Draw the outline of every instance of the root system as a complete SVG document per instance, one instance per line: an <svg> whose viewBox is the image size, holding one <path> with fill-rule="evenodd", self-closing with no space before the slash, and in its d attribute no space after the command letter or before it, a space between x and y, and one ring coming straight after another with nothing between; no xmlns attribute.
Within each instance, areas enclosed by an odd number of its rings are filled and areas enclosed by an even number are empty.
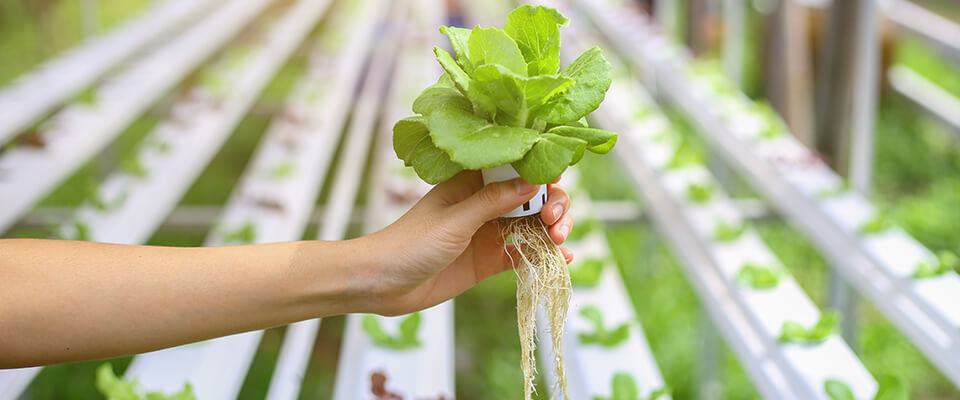
<svg viewBox="0 0 960 400"><path fill-rule="evenodd" d="M522 354L522 369L524 376L524 399L530 400L534 390L534 380L536 372L535 350L536 346L536 312L539 305L543 304L553 345L553 354L556 379L552 394L563 393L563 398L569 400L563 356L562 340L570 298L572 293L571 282L565 258L559 248L550 238L546 227L538 214L522 217L501 219L501 234L510 240L516 248L514 255L514 265L517 276L517 307L518 323Z"/></svg>

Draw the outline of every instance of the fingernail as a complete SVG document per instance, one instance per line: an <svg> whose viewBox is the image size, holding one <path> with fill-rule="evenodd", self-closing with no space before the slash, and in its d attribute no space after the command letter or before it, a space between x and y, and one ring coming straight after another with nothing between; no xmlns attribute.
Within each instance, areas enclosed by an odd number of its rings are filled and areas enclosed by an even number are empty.
<svg viewBox="0 0 960 400"><path fill-rule="evenodd" d="M516 178L514 181L517 194L522 195L528 194L536 190L537 190L537 186L530 183L521 178Z"/></svg>
<svg viewBox="0 0 960 400"><path fill-rule="evenodd" d="M565 240L570 232L571 228L571 227L568 223L565 223L559 227L558 230L561 235Z"/></svg>
<svg viewBox="0 0 960 400"><path fill-rule="evenodd" d="M556 222L562 216L563 212L563 206L559 204L557 204L552 207L554 219L555 218L553 222Z"/></svg>

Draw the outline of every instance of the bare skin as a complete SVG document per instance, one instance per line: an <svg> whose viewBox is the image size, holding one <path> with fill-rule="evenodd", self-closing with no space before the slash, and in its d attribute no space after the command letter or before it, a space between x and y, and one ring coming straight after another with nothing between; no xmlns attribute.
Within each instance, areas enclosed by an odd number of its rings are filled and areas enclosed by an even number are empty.
<svg viewBox="0 0 960 400"><path fill-rule="evenodd" d="M346 241L308 241L202 248L181 248L30 239L2 239L0 247L0 369L105 358L139 353L241 332L272 327L307 319L349 313L404 314L433 306L458 295L488 277L513 268L494 219L535 196L536 186L517 180L483 186L479 174L469 170L437 186L397 222L373 234ZM567 192L553 183L548 188L548 201L541 214L553 241L561 245L572 228ZM563 249L569 263L573 254Z"/></svg>

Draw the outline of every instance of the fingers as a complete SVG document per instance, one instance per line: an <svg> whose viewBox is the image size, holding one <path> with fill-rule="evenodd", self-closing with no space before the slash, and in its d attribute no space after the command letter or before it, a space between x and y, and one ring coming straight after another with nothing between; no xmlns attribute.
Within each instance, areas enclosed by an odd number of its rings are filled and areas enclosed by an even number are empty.
<svg viewBox="0 0 960 400"><path fill-rule="evenodd" d="M560 247L560 249L567 263L569 264L573 261L574 257L574 256L573 252L569 249L565 247Z"/></svg>
<svg viewBox="0 0 960 400"><path fill-rule="evenodd" d="M457 228L475 231L482 225L517 207L530 200L538 191L538 186L529 183L520 178L509 181L490 183L449 209L450 215L458 224Z"/></svg>
<svg viewBox="0 0 960 400"><path fill-rule="evenodd" d="M558 245L564 242L571 231L573 226L572 217L568 214L564 214L559 221L548 228L548 232L551 239Z"/></svg>
<svg viewBox="0 0 960 400"><path fill-rule="evenodd" d="M541 212L541 216L544 223L548 225L552 225L559 221L562 216L569 210L570 204L570 199L568 194L561 186L554 184L548 184L548 191L547 202L544 206Z"/></svg>

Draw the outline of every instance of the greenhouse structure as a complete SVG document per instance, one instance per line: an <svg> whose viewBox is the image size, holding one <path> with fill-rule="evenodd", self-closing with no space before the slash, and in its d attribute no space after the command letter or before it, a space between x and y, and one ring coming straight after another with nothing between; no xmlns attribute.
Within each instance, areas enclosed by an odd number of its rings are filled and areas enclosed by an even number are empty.
<svg viewBox="0 0 960 400"><path fill-rule="evenodd" d="M582 126L618 133L609 158L579 151L557 183L569 193L573 230L563 245L575 255L568 268L573 290L561 340L553 340L549 311L537 312L536 399L573 399L960 399L960 67L960 2L944 0L538 0L568 18L557 41L560 69L598 45L611 68L612 84ZM28 238L179 247L224 246L308 240L341 241L377 232L405 215L433 186L396 150L395 123L416 113L422 89L443 87L476 101L441 56L448 51L462 58L456 36L437 27L464 27L472 54L480 27L503 27L511 10L526 2L506 0L13 0L0 4L0 242ZM133 390L148 399L216 399L453 400L524 398L518 326L517 273L506 271L447 301L407 315L348 314L311 319L118 358L0 370L0 400L123 398L104 383L112 369ZM0 367L4 367L5 305L12 297L0 282ZM538 80L525 76L509 81L530 92ZM565 386L557 382L557 361L566 366ZM0 281L8 278L3 252L0 245ZM431 118L429 135L441 150ZM531 36L547 28L530 25Z"/></svg>

